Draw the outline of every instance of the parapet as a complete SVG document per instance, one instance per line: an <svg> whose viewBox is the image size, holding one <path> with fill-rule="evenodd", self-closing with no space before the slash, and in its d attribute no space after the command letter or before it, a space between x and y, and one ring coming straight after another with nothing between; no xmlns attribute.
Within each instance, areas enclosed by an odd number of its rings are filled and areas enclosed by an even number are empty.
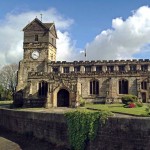
<svg viewBox="0 0 150 150"><path fill-rule="evenodd" d="M131 64L135 63L133 64L139 63L140 65L141 61L143 65L143 62L148 63L146 62L150 62L150 60L148 59L137 59L139 60L135 59L128 60L130 59L127 60L99 60L93 61L95 60L87 61L89 60L83 61L84 60L70 62L64 61L50 61L49 64L50 66L51 64L56 65L54 64L59 65L67 64L74 65L85 65L89 64L90 65L95 65L93 64L99 65L97 64L101 65L106 64L104 65L109 64L109 65L111 64L113 65L118 64L116 65L121 64L119 65L127 63L130 64L131 62Z"/></svg>

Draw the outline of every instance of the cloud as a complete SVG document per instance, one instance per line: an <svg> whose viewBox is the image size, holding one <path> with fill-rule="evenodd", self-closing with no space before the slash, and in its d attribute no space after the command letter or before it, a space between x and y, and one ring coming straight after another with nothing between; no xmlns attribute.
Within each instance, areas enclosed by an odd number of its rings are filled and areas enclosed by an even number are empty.
<svg viewBox="0 0 150 150"><path fill-rule="evenodd" d="M66 18L57 12L55 8L50 8L50 9L43 11L44 10L38 11L23 12L21 13L17 12L9 13L6 15L4 20L0 20L0 50L1 56L0 54L1 65L3 65L9 63L18 63L18 61L22 59L23 55L23 34L22 29L37 16L40 18L39 14L43 14L43 22L55 22L56 27L58 32L58 38L59 36L58 43L58 47L57 51L59 60L64 60L68 58L72 55L68 53L73 49L73 48L71 40L67 31L69 27L73 24L73 20L68 18Z"/></svg>
<svg viewBox="0 0 150 150"><path fill-rule="evenodd" d="M125 20L122 18L116 18L112 20L112 27L103 31L96 36L93 40L85 45L87 53L87 59L90 60L115 59L123 59L138 58L142 57L143 58L150 57L150 26L150 8L147 6L143 6L138 9L134 11L132 11L132 15ZM58 36L57 45L57 60L61 61L63 60L68 61L81 60L85 60L84 54L79 52L81 49L77 48L76 43L73 39L72 41L68 28L69 29L74 22L74 19L66 18L55 9L51 8L47 10L35 11L21 12L16 12L8 13L3 20L0 20L0 50L1 56L0 54L1 65L9 63L14 63L14 62L18 63L18 61L22 59L23 55L23 34L22 29L37 16L39 19L41 14L43 14L43 22L55 22L56 27Z"/></svg>
<svg viewBox="0 0 150 150"><path fill-rule="evenodd" d="M112 20L112 28L110 29L105 30L98 34L93 41L87 44L87 58L89 59L93 59L97 60L102 59L129 59L134 57L135 56L139 58L141 54L145 53L145 58L147 55L146 50L145 52L144 48L149 48L149 52L150 52L150 48L148 45L150 42L150 8L147 6L143 6L138 9L137 10L132 12L132 16L129 16L125 21L121 18L117 18Z"/></svg>
<svg viewBox="0 0 150 150"><path fill-rule="evenodd" d="M74 48L68 32L65 32L63 33L59 31L57 31L58 36L59 38L57 42L57 60L71 60L72 56L71 57L71 53L74 53Z"/></svg>

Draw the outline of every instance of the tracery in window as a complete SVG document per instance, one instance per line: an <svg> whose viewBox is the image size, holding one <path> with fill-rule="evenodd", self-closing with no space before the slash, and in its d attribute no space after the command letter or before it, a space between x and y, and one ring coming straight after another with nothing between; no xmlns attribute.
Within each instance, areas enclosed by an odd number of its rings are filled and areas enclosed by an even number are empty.
<svg viewBox="0 0 150 150"><path fill-rule="evenodd" d="M122 79L120 80L119 81L119 94L128 94L128 80Z"/></svg>
<svg viewBox="0 0 150 150"><path fill-rule="evenodd" d="M99 81L95 80L91 80L93 81L90 81L90 94L93 95L98 95L99 93Z"/></svg>
<svg viewBox="0 0 150 150"><path fill-rule="evenodd" d="M39 83L39 88L38 92L39 96L45 96L43 97L47 96L48 88L48 83L45 81L43 81Z"/></svg>
<svg viewBox="0 0 150 150"><path fill-rule="evenodd" d="M142 81L141 84L141 89L146 90L147 90L147 82L146 81Z"/></svg>

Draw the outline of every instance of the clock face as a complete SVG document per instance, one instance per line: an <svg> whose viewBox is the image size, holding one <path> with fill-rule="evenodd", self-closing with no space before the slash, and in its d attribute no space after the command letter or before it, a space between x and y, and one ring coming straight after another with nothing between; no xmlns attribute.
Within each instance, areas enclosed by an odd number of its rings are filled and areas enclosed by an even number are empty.
<svg viewBox="0 0 150 150"><path fill-rule="evenodd" d="M32 52L31 57L34 59L38 59L39 55L39 52L36 50Z"/></svg>

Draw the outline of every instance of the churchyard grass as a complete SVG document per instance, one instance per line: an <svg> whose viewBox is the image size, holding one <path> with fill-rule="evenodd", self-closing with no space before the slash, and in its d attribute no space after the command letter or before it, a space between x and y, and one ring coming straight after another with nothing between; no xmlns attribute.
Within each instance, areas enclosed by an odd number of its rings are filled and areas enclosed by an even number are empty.
<svg viewBox="0 0 150 150"><path fill-rule="evenodd" d="M4 101L0 100L0 107L5 107L9 106L14 102L10 100L9 101L7 100L2 100Z"/></svg>
<svg viewBox="0 0 150 150"><path fill-rule="evenodd" d="M118 113L130 115L141 116L148 116L146 111L145 111L147 107L147 104L144 104L143 107L130 108L126 108L122 107L125 105L121 104L97 104L87 103L84 108L79 108L80 110L84 109L88 109L101 110L110 111L114 113ZM50 109L40 108L15 108L16 110L33 111L50 111L51 109L51 112L57 112L57 108L56 111L54 108ZM9 106L14 102L12 101L0 101L0 107L9 108L10 108ZM65 108L61 108L61 111L59 109L59 112L63 112L69 111ZM69 109L74 111L76 109L73 109L69 108Z"/></svg>
<svg viewBox="0 0 150 150"><path fill-rule="evenodd" d="M121 104L95 104L89 103L91 104L86 104L86 105L85 107L89 109L102 110L106 110L110 111L114 113L118 113L130 115L143 116L147 116L147 114L145 110L147 107L145 103L143 106L143 107L130 108L126 108L122 107L125 105Z"/></svg>

